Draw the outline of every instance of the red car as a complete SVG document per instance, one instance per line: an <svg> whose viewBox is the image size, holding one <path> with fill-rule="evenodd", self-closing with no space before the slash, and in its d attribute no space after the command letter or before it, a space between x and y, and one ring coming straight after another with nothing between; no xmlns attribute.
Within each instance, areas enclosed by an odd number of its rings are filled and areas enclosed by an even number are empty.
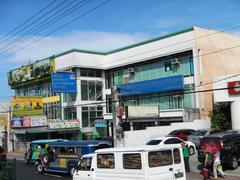
<svg viewBox="0 0 240 180"><path fill-rule="evenodd" d="M191 129L177 129L179 130L175 130L169 133L167 136L176 137L177 137L185 141L187 141L187 137L195 132L195 130Z"/></svg>

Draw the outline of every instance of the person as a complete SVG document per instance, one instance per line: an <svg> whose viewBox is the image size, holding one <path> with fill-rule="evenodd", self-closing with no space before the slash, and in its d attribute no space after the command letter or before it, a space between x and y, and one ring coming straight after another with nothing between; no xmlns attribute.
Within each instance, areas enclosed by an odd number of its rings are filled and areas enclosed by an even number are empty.
<svg viewBox="0 0 240 180"><path fill-rule="evenodd" d="M182 141L183 154L185 166L185 170L186 172L190 172L189 155L190 157L189 149L187 143L183 142Z"/></svg>
<svg viewBox="0 0 240 180"><path fill-rule="evenodd" d="M220 158L220 151L218 151L212 156L214 156L213 167L213 173L214 179L217 179L218 177L218 173L219 173L221 177L225 177L225 175L223 171L222 172L222 168Z"/></svg>
<svg viewBox="0 0 240 180"><path fill-rule="evenodd" d="M213 159L213 155L210 153L209 152L205 152L204 167L204 169L202 169L206 172L202 175L204 176L204 180L211 178L210 177L210 173L212 165Z"/></svg>

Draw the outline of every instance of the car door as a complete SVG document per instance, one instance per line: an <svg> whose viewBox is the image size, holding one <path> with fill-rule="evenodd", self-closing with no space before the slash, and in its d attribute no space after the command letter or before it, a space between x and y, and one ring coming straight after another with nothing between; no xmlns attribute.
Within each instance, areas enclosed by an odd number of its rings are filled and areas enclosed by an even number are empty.
<svg viewBox="0 0 240 180"><path fill-rule="evenodd" d="M94 177L93 176L94 169L93 168L92 161L92 157L83 157L80 162L78 166L78 170L77 171L74 175L73 179L76 180L93 180Z"/></svg>

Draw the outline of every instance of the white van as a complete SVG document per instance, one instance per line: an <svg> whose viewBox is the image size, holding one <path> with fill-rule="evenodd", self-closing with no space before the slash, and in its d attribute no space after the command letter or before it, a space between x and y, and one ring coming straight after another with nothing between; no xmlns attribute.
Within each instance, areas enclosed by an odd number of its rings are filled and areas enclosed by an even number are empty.
<svg viewBox="0 0 240 180"><path fill-rule="evenodd" d="M180 144L175 144L173 145L151 146L120 148L113 148L97 150L94 154L88 154L83 156L78 164L78 167L73 176L73 180L186 180L185 170L183 157L182 148Z"/></svg>

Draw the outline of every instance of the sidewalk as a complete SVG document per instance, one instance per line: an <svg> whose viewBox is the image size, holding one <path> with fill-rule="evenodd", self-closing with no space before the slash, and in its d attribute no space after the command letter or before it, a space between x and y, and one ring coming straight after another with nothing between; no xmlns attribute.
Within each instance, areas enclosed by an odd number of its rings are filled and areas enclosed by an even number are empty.
<svg viewBox="0 0 240 180"><path fill-rule="evenodd" d="M200 174L196 172L189 172L191 173L187 173L187 180L202 180L203 178L204 177ZM240 178L235 176L226 176L226 178L217 178L220 180L222 179L227 180L239 180Z"/></svg>
<svg viewBox="0 0 240 180"><path fill-rule="evenodd" d="M24 159L24 153L20 152L16 152L12 151L8 153L7 154L7 159L13 159L16 158L14 159L19 160L23 161Z"/></svg>

